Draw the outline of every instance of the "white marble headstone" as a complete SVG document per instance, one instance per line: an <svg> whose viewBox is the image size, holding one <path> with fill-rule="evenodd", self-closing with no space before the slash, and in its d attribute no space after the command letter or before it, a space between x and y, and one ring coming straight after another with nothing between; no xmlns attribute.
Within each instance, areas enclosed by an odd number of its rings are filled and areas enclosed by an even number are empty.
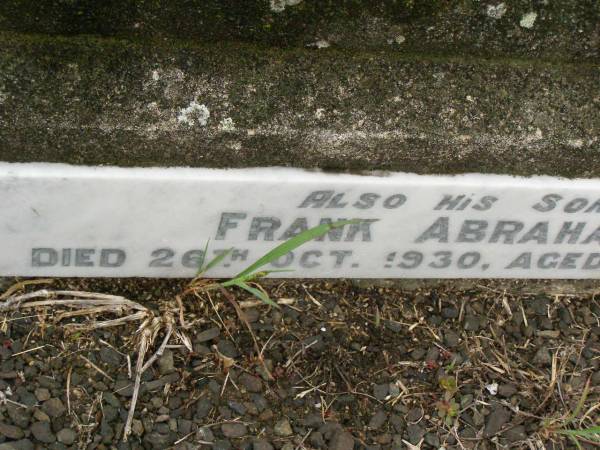
<svg viewBox="0 0 600 450"><path fill-rule="evenodd" d="M600 180L570 180L547 177L523 178L490 175L426 176L402 173L362 175L333 174L278 168L217 170L213 169L80 167L57 164L20 164L0 163L0 276L28 276L193 277L199 257L209 241L208 259L233 246L233 253L207 275L221 277L232 276L284 240L318 224L345 219L364 219L357 225L347 225L301 247L267 268L292 269L277 275L282 277L429 278L600 278Z"/></svg>

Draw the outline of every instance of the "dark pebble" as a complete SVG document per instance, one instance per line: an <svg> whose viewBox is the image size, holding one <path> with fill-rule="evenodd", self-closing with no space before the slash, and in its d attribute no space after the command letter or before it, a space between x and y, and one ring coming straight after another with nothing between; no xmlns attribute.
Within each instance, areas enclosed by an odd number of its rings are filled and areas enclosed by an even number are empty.
<svg viewBox="0 0 600 450"><path fill-rule="evenodd" d="M508 409L504 407L497 405L487 417L484 430L484 437L490 437L500 431L503 427L510 419L511 415Z"/></svg>
<svg viewBox="0 0 600 450"><path fill-rule="evenodd" d="M0 435L4 436L10 439L16 440L20 439L24 437L24 433L20 427L15 426L7 424L3 422L0 422Z"/></svg>
<svg viewBox="0 0 600 450"><path fill-rule="evenodd" d="M475 332L479 330L480 326L480 319L475 316L466 316L464 322L463 326L466 332L467 331L471 331Z"/></svg>
<svg viewBox="0 0 600 450"><path fill-rule="evenodd" d="M213 445L212 449L215 450L228 450L232 449L232 446L229 440L217 440Z"/></svg>
<svg viewBox="0 0 600 450"><path fill-rule="evenodd" d="M252 447L253 450L274 450L274 448L271 444L271 443L265 440L260 439L253 442Z"/></svg>
<svg viewBox="0 0 600 450"><path fill-rule="evenodd" d="M52 432L50 426L49 422L36 422L32 424L30 429L35 439L41 442L46 443L52 443L56 441L56 438Z"/></svg>
<svg viewBox="0 0 600 450"><path fill-rule="evenodd" d="M547 347L541 347L535 354L533 358L533 363L539 365L546 366L551 364L552 358L549 351Z"/></svg>
<svg viewBox="0 0 600 450"><path fill-rule="evenodd" d="M195 418L200 420L206 418L212 409L213 405L210 399L209 399L205 397L203 398L202 398L196 403L196 407Z"/></svg>
<svg viewBox="0 0 600 450"><path fill-rule="evenodd" d="M354 439L351 433L347 431L343 430L339 430L334 433L329 444L329 450L352 450L354 447Z"/></svg>
<svg viewBox="0 0 600 450"><path fill-rule="evenodd" d="M236 358L240 355L234 343L230 341L225 339L221 339L217 344L217 348L220 353L230 358Z"/></svg>
<svg viewBox="0 0 600 450"><path fill-rule="evenodd" d="M437 449L440 445L440 440L438 435L434 433L426 433L424 437L425 443Z"/></svg>
<svg viewBox="0 0 600 450"><path fill-rule="evenodd" d="M408 437L408 441L413 444L418 444L419 441L424 437L425 433L425 431L420 425L416 424L412 424L407 427L406 432Z"/></svg>
<svg viewBox="0 0 600 450"><path fill-rule="evenodd" d="M318 448L322 448L326 447L326 443L323 435L319 431L315 431L310 434L310 435L308 440L312 447Z"/></svg>
<svg viewBox="0 0 600 450"><path fill-rule="evenodd" d="M509 398L513 396L513 395L517 393L517 388L515 385L511 384L500 384L498 388L498 394L503 397L505 398Z"/></svg>
<svg viewBox="0 0 600 450"><path fill-rule="evenodd" d="M504 432L502 436L510 443L518 442L520 441L524 441L528 438L528 434L526 431L524 426L521 425L511 428Z"/></svg>
<svg viewBox="0 0 600 450"><path fill-rule="evenodd" d="M196 334L195 342L198 343L206 342L215 339L220 335L220 331L218 327L214 327L201 332L197 335Z"/></svg>
<svg viewBox="0 0 600 450"><path fill-rule="evenodd" d="M394 332L401 332L403 328L402 324L396 321L390 320L384 320L384 326L390 330Z"/></svg>
<svg viewBox="0 0 600 450"><path fill-rule="evenodd" d="M73 430L69 428L64 428L57 433L57 437L58 441L66 445L72 445L75 441L77 437L77 433Z"/></svg>
<svg viewBox="0 0 600 450"><path fill-rule="evenodd" d="M447 319L454 319L458 318L459 314L459 312L457 308L453 307L446 307L441 310L441 314L442 318Z"/></svg>
<svg viewBox="0 0 600 450"><path fill-rule="evenodd" d="M458 346L460 341L460 338L458 334L453 331L448 330L444 334L444 342L446 346L450 348L454 348Z"/></svg>
<svg viewBox="0 0 600 450"><path fill-rule="evenodd" d="M109 347L103 347L100 349L99 356L100 360L106 364L113 367L118 367L122 364L123 359L122 355L117 352L113 349Z"/></svg>
<svg viewBox="0 0 600 450"><path fill-rule="evenodd" d="M241 423L226 423L221 425L221 431L225 437L230 438L238 438L247 435L247 429L245 425Z"/></svg>
<svg viewBox="0 0 600 450"><path fill-rule="evenodd" d="M31 419L31 413L28 409L12 404L8 404L6 407L8 414L14 425L15 425L23 429L27 428Z"/></svg>
<svg viewBox="0 0 600 450"><path fill-rule="evenodd" d="M263 391L263 384L260 378L251 375L247 373L243 373L239 378L238 381L241 385L245 387L247 391L257 393Z"/></svg>
<svg viewBox="0 0 600 450"><path fill-rule="evenodd" d="M34 450L34 445L32 441L28 439L23 439L21 440L5 443L0 444L0 450Z"/></svg>
<svg viewBox="0 0 600 450"><path fill-rule="evenodd" d="M369 422L368 426L370 429L377 430L383 426L387 420L387 414L382 410L378 410L371 418Z"/></svg>
<svg viewBox="0 0 600 450"><path fill-rule="evenodd" d="M411 353L411 358L414 360L421 360L425 357L426 353L426 350L423 348L415 348Z"/></svg>
<svg viewBox="0 0 600 450"><path fill-rule="evenodd" d="M382 401L389 395L389 383L384 383L386 384L377 384L373 386L373 394L377 400Z"/></svg>
<svg viewBox="0 0 600 450"><path fill-rule="evenodd" d="M406 419L409 422L416 422L420 420L422 418L423 414L423 410L420 408L413 408L408 411L408 413Z"/></svg>

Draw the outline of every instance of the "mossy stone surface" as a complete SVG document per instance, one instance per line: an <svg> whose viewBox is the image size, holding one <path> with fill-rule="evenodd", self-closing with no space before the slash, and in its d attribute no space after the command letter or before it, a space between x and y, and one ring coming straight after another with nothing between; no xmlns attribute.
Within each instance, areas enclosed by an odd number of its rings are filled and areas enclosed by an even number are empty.
<svg viewBox="0 0 600 450"><path fill-rule="evenodd" d="M217 1L209 0L165 1L9 0L0 3L0 161L39 161L130 166L179 166L234 167L281 165L340 171L395 170L423 173L453 173L476 172L526 175L543 174L577 177L600 177L600 83L599 70L600 8L595 0L548 2L512 1L314 0Z"/></svg>
<svg viewBox="0 0 600 450"><path fill-rule="evenodd" d="M600 4L595 0L532 1L528 0L305 0L101 0L3 0L0 4L0 30L61 35L93 34L108 37L159 39L165 38L190 40L198 43L234 41L284 48L310 46L321 40L339 48L392 48L396 51L432 54L472 55L492 57L559 59L572 61L593 60L600 56ZM536 14L530 27L522 26L521 21L529 14Z"/></svg>
<svg viewBox="0 0 600 450"><path fill-rule="evenodd" d="M144 42L90 37L54 37L5 33L0 35L0 141L0 159L8 161L42 161L130 166L175 165L230 167L277 165L320 168L332 170L399 170L427 173L480 172L577 176L600 176L600 155L597 138L600 127L600 79L594 64L516 63L504 60L410 57L384 52L353 52L335 49L276 49L236 43L204 44ZM204 124L200 119L200 107L209 112Z"/></svg>

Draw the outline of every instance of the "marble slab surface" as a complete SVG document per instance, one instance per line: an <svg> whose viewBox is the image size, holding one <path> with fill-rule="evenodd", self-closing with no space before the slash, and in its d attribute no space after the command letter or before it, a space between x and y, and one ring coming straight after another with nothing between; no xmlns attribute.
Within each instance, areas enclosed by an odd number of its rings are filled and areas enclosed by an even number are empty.
<svg viewBox="0 0 600 450"><path fill-rule="evenodd" d="M320 278L600 278L600 180L570 180L547 177L525 178L473 174L457 176L428 176L400 173L382 173L363 175L337 174L279 168L241 169L137 168L87 167L52 164L22 164L0 163L0 276L192 277L207 242L209 258L231 247L235 250L207 275L218 277L233 276L279 243L309 227L342 219L363 219L359 224L347 225L301 247L266 268L291 269L277 276Z"/></svg>

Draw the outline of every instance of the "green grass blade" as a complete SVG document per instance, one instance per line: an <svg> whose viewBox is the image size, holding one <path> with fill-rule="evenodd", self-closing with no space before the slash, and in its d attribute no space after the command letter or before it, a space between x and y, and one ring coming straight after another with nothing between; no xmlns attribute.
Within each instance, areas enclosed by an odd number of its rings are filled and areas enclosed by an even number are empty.
<svg viewBox="0 0 600 450"><path fill-rule="evenodd" d="M252 273L239 277L234 278L221 283L222 287L226 287L235 285L239 282L246 282L265 277L271 273L290 272L294 271L290 269L278 269L276 270L269 270Z"/></svg>
<svg viewBox="0 0 600 450"><path fill-rule="evenodd" d="M206 272L217 265L228 255L233 251L233 247L223 252L218 255L209 262L206 266L199 274L202 273Z"/></svg>
<svg viewBox="0 0 600 450"><path fill-rule="evenodd" d="M197 276L201 275L202 273L206 271L207 270L203 267L205 262L209 244L210 240L209 238L207 241L198 266Z"/></svg>
<svg viewBox="0 0 600 450"><path fill-rule="evenodd" d="M578 402L575 409L571 413L566 422L568 424L572 423L576 420L580 413L586 401L589 394L590 386L591 379L589 377L584 387L584 389Z"/></svg>
<svg viewBox="0 0 600 450"><path fill-rule="evenodd" d="M589 438L595 440L600 440L600 426L594 426L589 428L579 429L562 429L556 430L557 433L569 436L578 437L582 437Z"/></svg>
<svg viewBox="0 0 600 450"><path fill-rule="evenodd" d="M237 282L232 285L237 286L245 290L253 295L265 303L276 308L281 308L275 302L268 297L265 293L258 289L252 287L242 281Z"/></svg>
<svg viewBox="0 0 600 450"><path fill-rule="evenodd" d="M583 450L583 448L579 442L578 439L572 436L569 436L569 437L573 443L574 443L578 450Z"/></svg>
<svg viewBox="0 0 600 450"><path fill-rule="evenodd" d="M349 224L359 223L361 220L344 220L328 224L322 224L307 230L289 239L273 249L234 277L234 279L242 278L252 273L261 267L285 255L296 248L313 239L321 236L333 229L342 227Z"/></svg>

